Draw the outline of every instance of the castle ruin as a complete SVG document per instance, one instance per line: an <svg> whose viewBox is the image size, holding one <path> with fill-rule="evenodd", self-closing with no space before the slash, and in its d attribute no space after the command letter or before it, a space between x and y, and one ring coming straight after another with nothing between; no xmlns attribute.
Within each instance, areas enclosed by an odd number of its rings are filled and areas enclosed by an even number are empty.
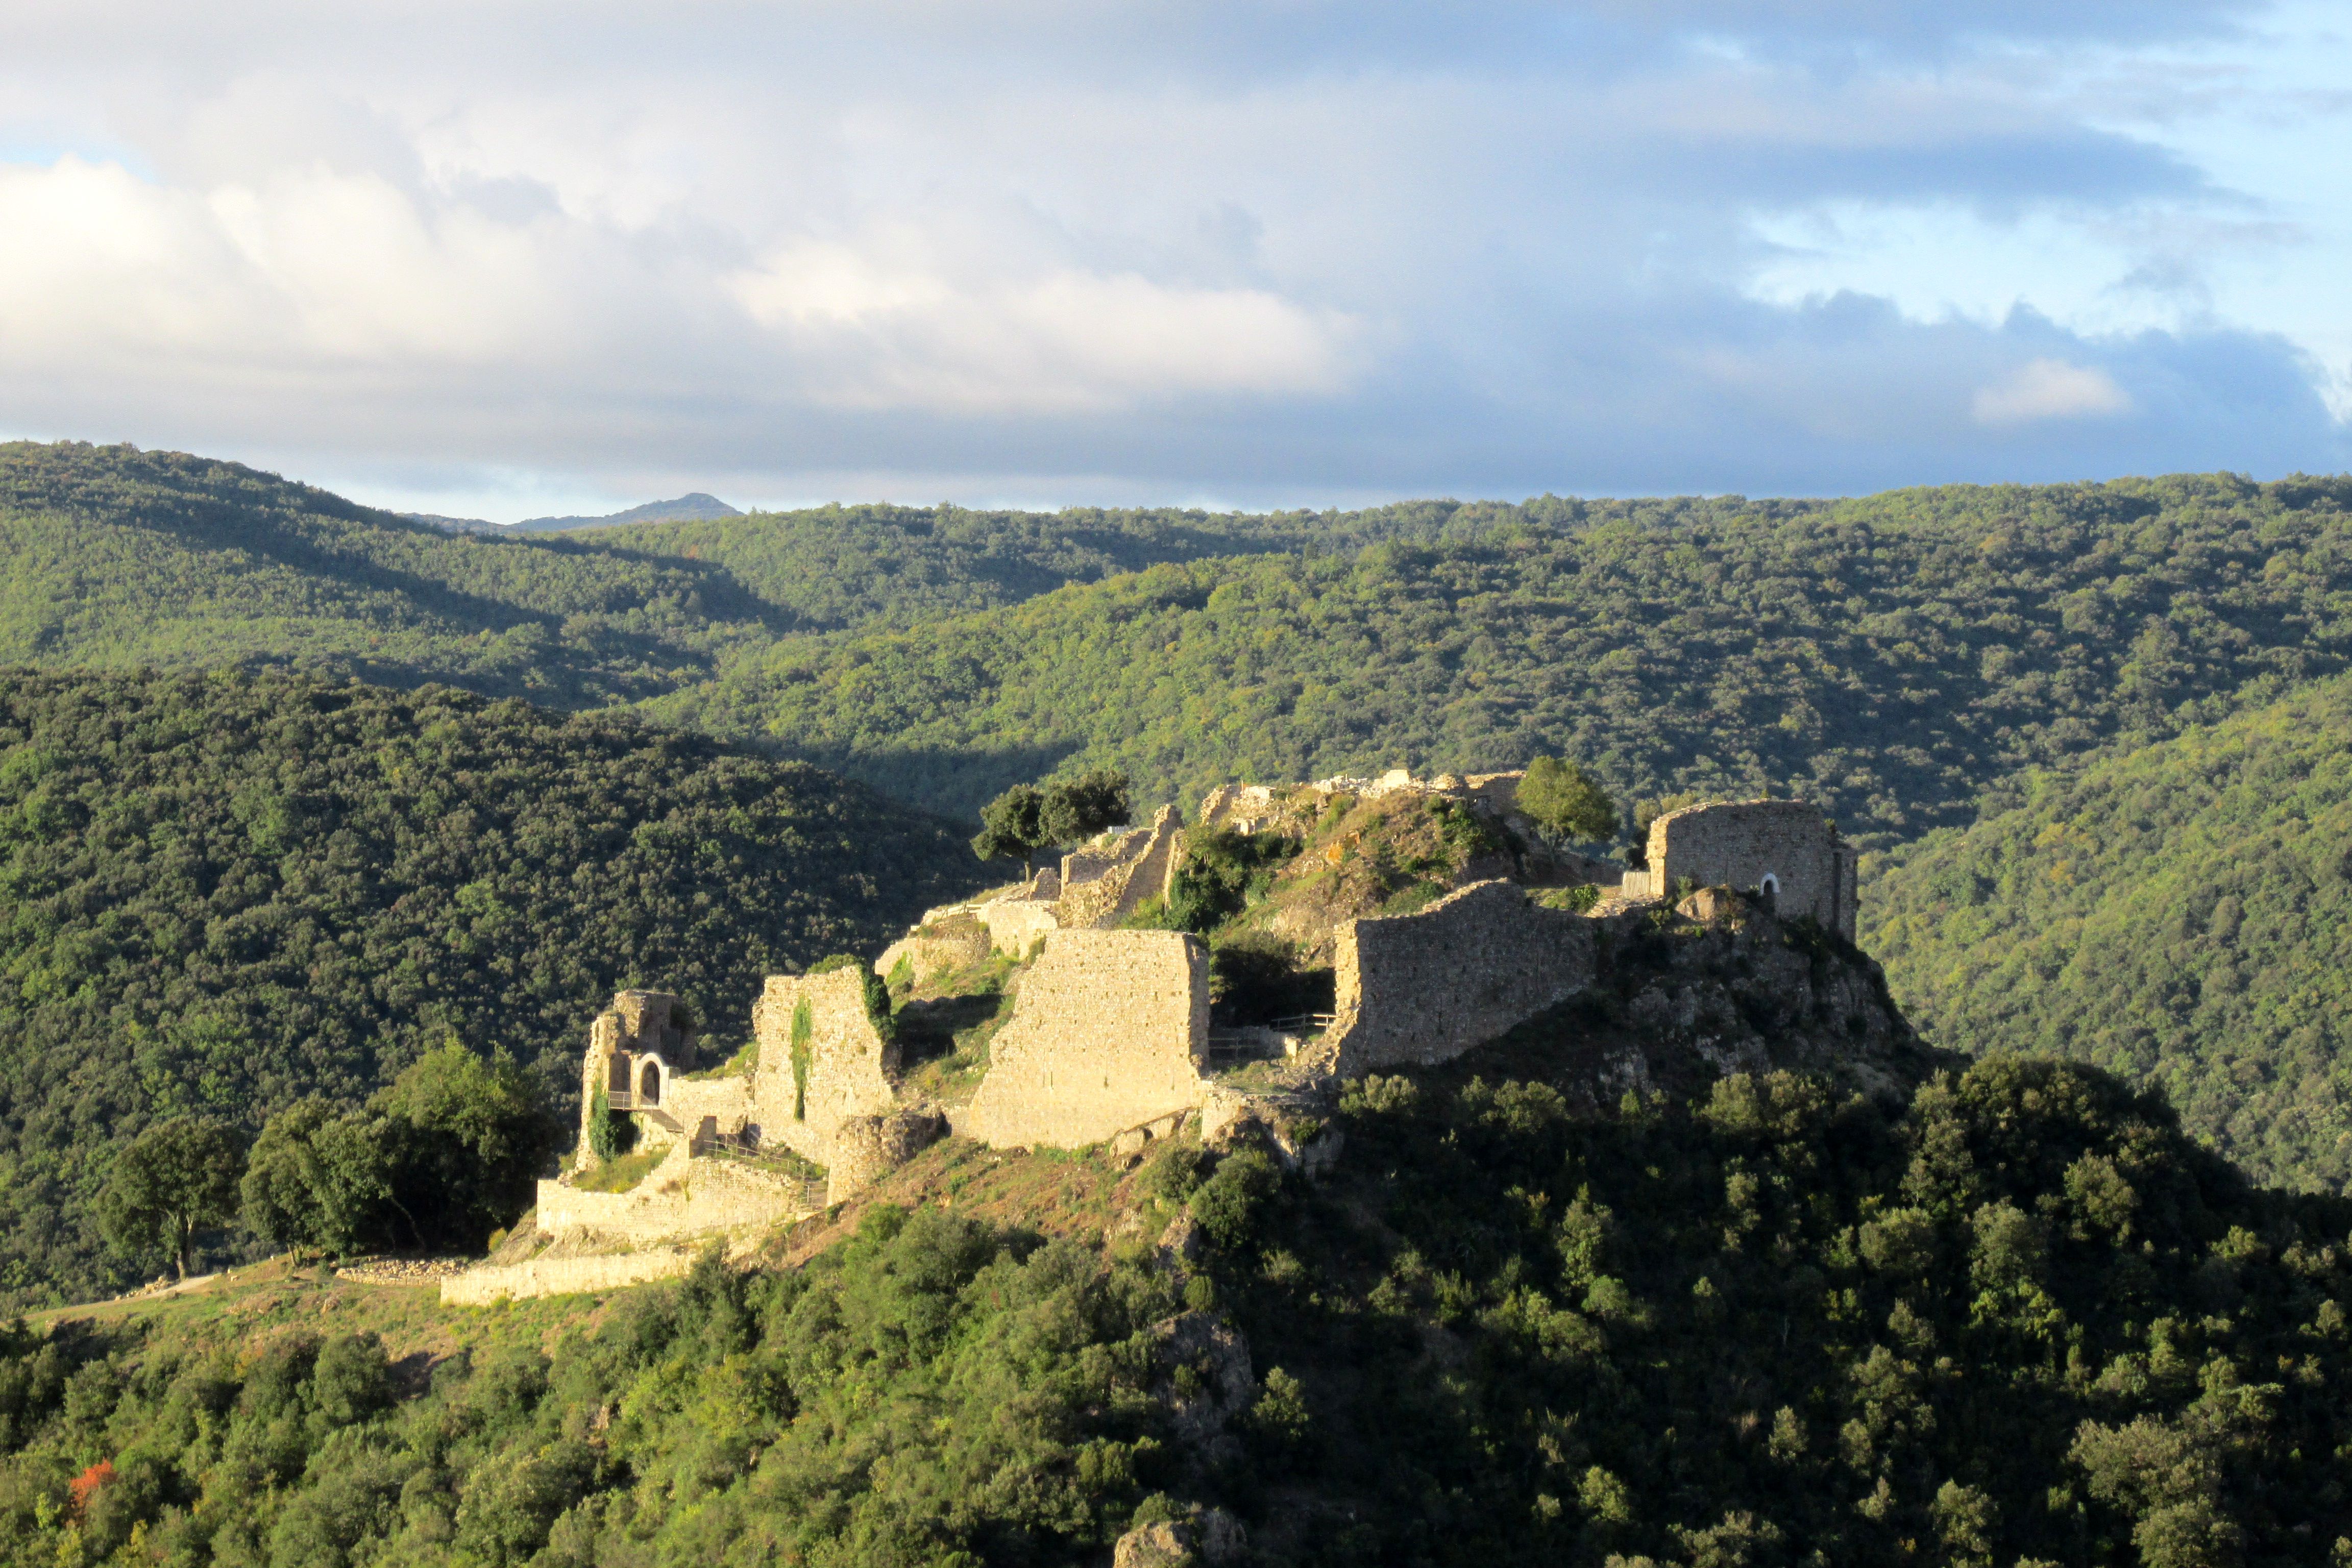
<svg viewBox="0 0 2352 1568"><path fill-rule="evenodd" d="M1184 857L1186 827L1171 805L1145 827L1106 835L992 899L933 910L871 966L770 977L751 1012L756 1055L746 1066L698 1072L696 1033L672 996L625 991L593 1023L583 1068L582 1131L572 1174L541 1183L535 1224L541 1237L638 1249L772 1225L845 1200L948 1131L1001 1148L1132 1146L1168 1135L1213 1105L1221 1121L1244 1096L1220 1083L1220 1037L1212 1026L1210 952L1201 938L1165 929L1128 929L1150 900L1167 899ZM1542 890L1584 885L1616 911L1713 886L1750 892L1783 917L1853 937L1856 858L1815 807L1788 800L1716 803L1664 814L1649 826L1646 867L1628 870L1548 847L1514 805L1517 773L1415 780L1400 769L1380 778L1218 788L1202 802L1199 829L1254 834L1278 817L1347 800L1421 797L1477 812L1520 851L1472 858L1454 889L1414 910L1348 918L1331 934L1333 1012L1255 1031L1252 1056L1272 1056L1300 1083L1449 1060L1572 998L1595 982L1598 921ZM1024 966L976 1088L964 1104L933 1102L911 1087L873 975L920 980L995 957ZM664 1152L654 1171L625 1194L583 1190L579 1176L596 1168L593 1120L599 1113L629 1117L644 1151ZM823 1183L772 1166L778 1150L826 1172Z"/></svg>

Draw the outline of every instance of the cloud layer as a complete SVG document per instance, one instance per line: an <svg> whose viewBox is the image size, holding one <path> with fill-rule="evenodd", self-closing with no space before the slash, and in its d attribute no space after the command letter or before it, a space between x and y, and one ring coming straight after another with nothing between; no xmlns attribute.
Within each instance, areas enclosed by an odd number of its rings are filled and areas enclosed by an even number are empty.
<svg viewBox="0 0 2352 1568"><path fill-rule="evenodd" d="M28 3L1 75L0 427L238 455L394 502L501 515L704 487L748 502L825 497L1312 503L1401 494L1721 489L1832 491L1952 479L2041 479L2213 466L2268 472L2346 466L2352 305L2321 282L2352 261L2332 196L2352 117L2326 67L2352 62L2326 14L2218 5L1736 5L1428 7L857 5L229 4L196 14L143 0Z"/></svg>

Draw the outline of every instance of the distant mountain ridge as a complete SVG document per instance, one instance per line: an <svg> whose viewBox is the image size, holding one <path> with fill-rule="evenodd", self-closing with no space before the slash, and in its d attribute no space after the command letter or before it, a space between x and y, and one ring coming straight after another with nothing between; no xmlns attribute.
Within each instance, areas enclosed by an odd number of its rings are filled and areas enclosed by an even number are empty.
<svg viewBox="0 0 2352 1568"><path fill-rule="evenodd" d="M692 492L671 500L653 501L611 514L538 517L506 526L484 520L412 512L396 514L409 521L425 523L449 531L502 534L520 532L550 532L583 529L688 521L709 521L740 517L746 514L705 492Z"/></svg>

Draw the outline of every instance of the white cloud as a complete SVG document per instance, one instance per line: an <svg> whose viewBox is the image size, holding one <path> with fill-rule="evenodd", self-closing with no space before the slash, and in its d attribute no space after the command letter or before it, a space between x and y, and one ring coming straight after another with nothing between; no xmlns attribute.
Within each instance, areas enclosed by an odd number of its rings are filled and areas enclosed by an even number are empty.
<svg viewBox="0 0 2352 1568"><path fill-rule="evenodd" d="M0 65L0 432L127 439L247 458L308 476L397 473L452 489L436 510L508 514L519 492L717 489L778 497L869 482L901 495L1310 502L1339 495L1633 489L1847 489L1878 483L2194 466L2335 468L2348 450L2312 389L2351 363L2352 311L2336 284L2352 238L2324 200L2344 116L2261 84L2325 79L2304 32L2209 41L2231 0L2077 7L2057 26L2018 0L1771 6L1724 0L1643 8L1618 4L1126 7L1073 0L971 8L925 0L695 0L669 9L541 0L227 0L199 14L143 0L33 1ZM2221 57L2269 117L2229 149L2180 131L2212 97L2186 94L2163 128L2140 110Z"/></svg>
<svg viewBox="0 0 2352 1568"><path fill-rule="evenodd" d="M1343 386L1352 323L1336 313L1308 311L1264 289L1197 288L1159 283L1131 271L1105 275L1066 268L1016 280L958 285L932 272L889 268L841 245L807 242L787 246L729 280L748 313L781 336L808 365L808 390L823 401L864 409L907 407L985 414L1091 411L1129 407L1141 401L1212 395L1261 396L1333 394Z"/></svg>
<svg viewBox="0 0 2352 1568"><path fill-rule="evenodd" d="M2036 421L2122 415L2134 405L2128 395L2104 371L2044 357L2030 362L2002 382L1979 390L1970 404L1975 419L1985 425L2002 426Z"/></svg>

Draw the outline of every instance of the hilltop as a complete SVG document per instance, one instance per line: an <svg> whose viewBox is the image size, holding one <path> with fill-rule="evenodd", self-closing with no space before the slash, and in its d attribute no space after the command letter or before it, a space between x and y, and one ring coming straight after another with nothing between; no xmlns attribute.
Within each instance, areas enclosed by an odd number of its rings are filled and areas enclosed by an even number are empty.
<svg viewBox="0 0 2352 1568"><path fill-rule="evenodd" d="M1931 1037L1951 1049L2029 1051L2081 1059L2164 1088L2190 1127L2269 1181L2339 1192L2352 1177L2352 681L2339 679L2162 743L2101 758L2074 774L2030 774L1997 795L1981 820L1895 851L1877 870L1864 904L1866 941L1885 958L1891 984Z"/></svg>

